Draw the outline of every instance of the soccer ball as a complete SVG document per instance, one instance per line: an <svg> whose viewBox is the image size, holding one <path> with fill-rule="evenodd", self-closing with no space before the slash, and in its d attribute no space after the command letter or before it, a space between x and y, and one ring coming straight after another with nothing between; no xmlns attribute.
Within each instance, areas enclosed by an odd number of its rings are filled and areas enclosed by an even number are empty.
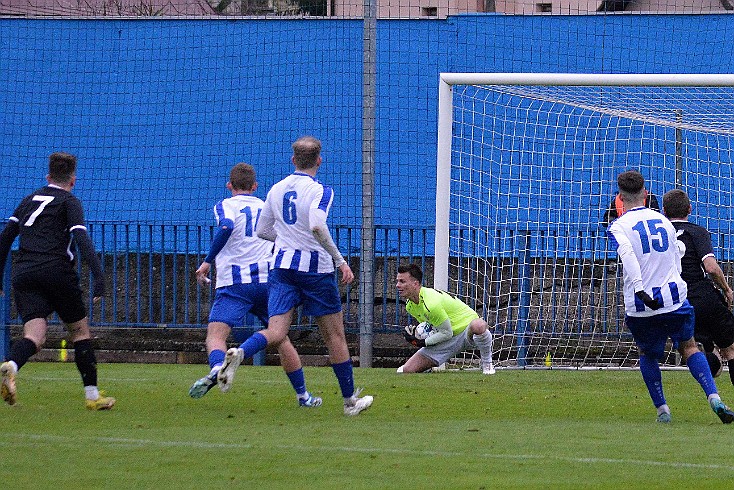
<svg viewBox="0 0 734 490"><path fill-rule="evenodd" d="M433 332L433 327L430 323L426 322L422 322L416 326L410 325L405 327L406 332L411 335L415 336L417 339L424 340L430 336Z"/></svg>
<svg viewBox="0 0 734 490"><path fill-rule="evenodd" d="M432 334L434 329L430 323L426 322L423 322L418 325L415 328L414 334L416 338L424 340Z"/></svg>

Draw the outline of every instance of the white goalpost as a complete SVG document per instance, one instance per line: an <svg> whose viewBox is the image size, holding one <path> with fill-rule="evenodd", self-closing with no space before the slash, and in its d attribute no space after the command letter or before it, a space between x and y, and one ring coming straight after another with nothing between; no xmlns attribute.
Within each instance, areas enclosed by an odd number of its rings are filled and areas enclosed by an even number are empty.
<svg viewBox="0 0 734 490"><path fill-rule="evenodd" d="M459 296L478 311L495 330L494 363L507 367L627 368L637 366L638 354L625 327L621 290L621 267L606 239L604 215L615 194L617 173L630 169L640 170L661 207L663 193L678 187L688 192L694 208L691 220L710 229L717 257L730 279L734 238L734 74L641 74L441 73L439 95L434 286ZM447 367L470 368L479 361L471 352ZM670 345L663 363L674 366L678 361Z"/></svg>

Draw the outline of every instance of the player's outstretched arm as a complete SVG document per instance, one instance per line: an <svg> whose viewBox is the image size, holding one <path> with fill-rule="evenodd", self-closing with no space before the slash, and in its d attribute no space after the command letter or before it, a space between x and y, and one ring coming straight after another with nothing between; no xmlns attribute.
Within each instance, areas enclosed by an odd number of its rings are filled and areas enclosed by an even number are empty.
<svg viewBox="0 0 734 490"><path fill-rule="evenodd" d="M355 277L353 272L348 264L345 261L339 268L342 274L342 283L346 284L350 284L354 281Z"/></svg>
<svg viewBox="0 0 734 490"><path fill-rule="evenodd" d="M734 300L734 294L724 275L724 274L717 261L713 256L704 257L703 264L704 268L716 285L720 288L726 299L728 307L731 307Z"/></svg>
<svg viewBox="0 0 734 490"><path fill-rule="evenodd" d="M435 345L444 341L451 339L453 336L453 331L452 327L451 322L447 317L445 320L437 325L434 325L433 332L426 340L426 345Z"/></svg>
<svg viewBox="0 0 734 490"><path fill-rule="evenodd" d="M100 262L86 228L81 202L77 199L73 197L65 201L66 205L67 225L73 241L75 241L81 255L82 259L86 261L92 273L93 279L92 289L93 295L93 301L98 302L105 293L105 283Z"/></svg>
<svg viewBox="0 0 734 490"><path fill-rule="evenodd" d="M334 261L335 265L342 273L342 282L349 285L354 279L354 275L350 267L346 262L333 240L327 226L323 224L312 227L312 232L315 238L330 255Z"/></svg>
<svg viewBox="0 0 734 490"><path fill-rule="evenodd" d="M617 252L625 270L627 275L632 283L633 289L636 292L644 290L644 286L642 283L642 276L639 262L635 254L633 245L626 236L615 221L608 230L608 234L615 244L617 248Z"/></svg>
<svg viewBox="0 0 734 490"><path fill-rule="evenodd" d="M93 276L93 299L101 298L105 293L105 284L100 261L95 251L94 246L84 227L76 227L71 230L74 239L78 247L82 257L88 264Z"/></svg>
<svg viewBox="0 0 734 490"><path fill-rule="evenodd" d="M197 281L202 286L210 283L211 281L208 277L211 265L220 251L223 249L233 232L233 222L227 218L220 221L220 225L215 234L211 244L209 252L195 273Z"/></svg>
<svg viewBox="0 0 734 490"><path fill-rule="evenodd" d="M329 254L330 254L334 261L335 267L340 268L346 262L333 240L327 226L324 223L319 225L313 226L311 230L315 238Z"/></svg>
<svg viewBox="0 0 734 490"><path fill-rule="evenodd" d="M275 219L270 209L270 206L266 204L263 208L261 215L256 226L256 235L262 239L274 242L277 237L274 225L275 225Z"/></svg>
<svg viewBox="0 0 734 490"><path fill-rule="evenodd" d="M19 226L17 221L9 220L0 235L0 293L2 293L3 279L5 269L5 265L13 242L19 233Z"/></svg>
<svg viewBox="0 0 734 490"><path fill-rule="evenodd" d="M205 286L211 283L211 279L208 276L211 268L211 264L209 262L203 261L200 265L195 272L196 282L202 286Z"/></svg>

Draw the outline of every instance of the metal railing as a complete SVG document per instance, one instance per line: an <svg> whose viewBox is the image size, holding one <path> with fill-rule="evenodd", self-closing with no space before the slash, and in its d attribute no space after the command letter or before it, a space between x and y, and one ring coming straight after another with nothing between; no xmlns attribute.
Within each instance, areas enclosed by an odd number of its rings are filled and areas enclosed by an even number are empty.
<svg viewBox="0 0 734 490"><path fill-rule="evenodd" d="M464 299L491 323L503 331L583 333L588 330L618 332L622 330L623 312L620 308L621 279L619 270L613 267L615 254L607 249L606 241L595 231L564 239L562 249L553 247L556 234L542 231L514 234L502 256L483 256L478 252L462 257L452 257L450 290ZM194 272L208 251L215 227L184 224L156 224L93 222L88 225L102 259L107 283L107 296L97 304L91 302L90 274L85 264L78 264L83 287L88 292L89 316L92 325L106 327L157 327L180 328L205 326L214 292L214 282L204 289L196 284ZM415 262L423 268L427 285L431 284L433 259L434 229L430 227L375 226L374 301L374 333L395 332L410 321L395 291L394 285L398 264ZM359 268L360 230L356 227L336 226L332 228L336 243L356 273ZM340 286L347 330L359 332L359 305L358 284ZM21 324L14 307L11 293L1 298L5 325ZM716 253L722 253L720 247L732 243L731 233L713 232ZM299 316L294 328L314 327L313 319ZM732 263L726 261L721 264L727 277L732 276ZM3 290L10 292L9 265ZM258 326L254 320L249 326Z"/></svg>
<svg viewBox="0 0 734 490"><path fill-rule="evenodd" d="M102 266L107 282L107 294L98 304L92 303L91 276L85 263L77 263L82 285L88 296L90 324L100 327L173 328L201 327L207 324L210 304L214 296L214 280L209 287L199 287L193 275L207 253L215 227L186 224L155 224L104 222L89 222L88 228L102 259ZM403 229L391 227L377 227L375 234L375 333L383 333L395 330L407 322L407 315L397 305L394 280L399 262L414 261L424 266L433 258L425 256L425 250L433 241L433 228ZM355 272L359 269L359 229L345 226L332 227L335 241ZM357 283L340 287L347 331L359 332ZM11 293L2 298L4 324L18 326L21 322L15 310ZM295 328L307 328L315 326L312 318L298 316ZM10 260L5 277L5 290L10 291ZM250 318L247 326L260 327L257 320Z"/></svg>

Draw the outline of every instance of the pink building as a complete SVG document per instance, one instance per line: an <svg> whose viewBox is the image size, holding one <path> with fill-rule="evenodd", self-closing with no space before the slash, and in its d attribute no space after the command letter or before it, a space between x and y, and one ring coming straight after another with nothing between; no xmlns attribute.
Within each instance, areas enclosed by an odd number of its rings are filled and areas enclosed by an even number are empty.
<svg viewBox="0 0 734 490"><path fill-rule="evenodd" d="M135 17L146 16L204 16L215 15L215 10L204 0L0 0L0 15L13 16L50 16L83 17L131 16Z"/></svg>
<svg viewBox="0 0 734 490"><path fill-rule="evenodd" d="M335 17L362 18L363 12L363 0L0 0L0 15L97 17L120 16L209 16L216 15L239 16L300 16L305 15ZM734 0L379 0L378 18L444 18L450 15L478 12L492 12L518 15L545 14L595 14L599 12L610 12L695 13L731 11Z"/></svg>
<svg viewBox="0 0 734 490"><path fill-rule="evenodd" d="M732 3L728 0L574 0L382 0L379 4L378 18L404 18L433 17L444 18L451 15L474 12L492 12L510 14L592 14L599 11L616 12L684 13L723 12L732 10ZM361 0L326 0L332 2L329 6L329 15L353 17L361 17L363 5Z"/></svg>

